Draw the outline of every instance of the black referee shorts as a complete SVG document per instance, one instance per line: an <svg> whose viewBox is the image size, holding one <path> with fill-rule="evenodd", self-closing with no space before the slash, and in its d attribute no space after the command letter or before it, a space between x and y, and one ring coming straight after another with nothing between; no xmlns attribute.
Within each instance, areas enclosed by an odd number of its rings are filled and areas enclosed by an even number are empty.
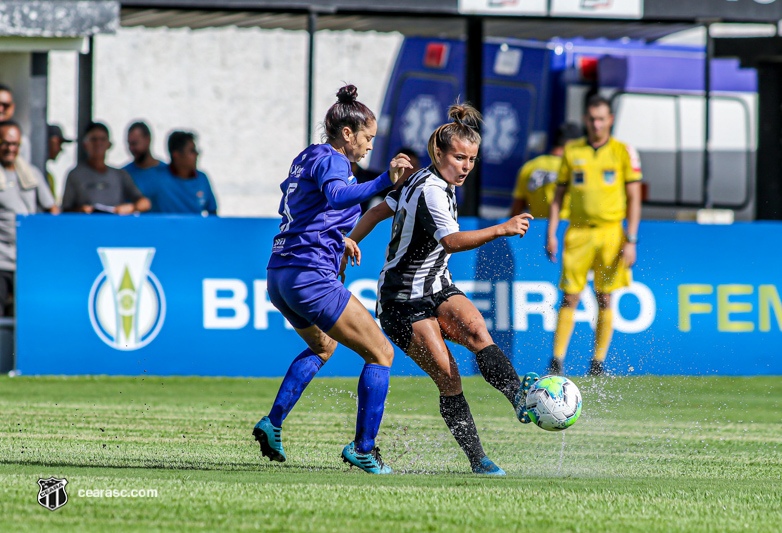
<svg viewBox="0 0 782 533"><path fill-rule="evenodd" d="M430 296L404 301L392 300L381 302L382 311L379 317L381 327L390 340L406 353L413 335L413 323L425 319L438 316L437 310L439 306L451 297L465 294L454 285L450 286Z"/></svg>

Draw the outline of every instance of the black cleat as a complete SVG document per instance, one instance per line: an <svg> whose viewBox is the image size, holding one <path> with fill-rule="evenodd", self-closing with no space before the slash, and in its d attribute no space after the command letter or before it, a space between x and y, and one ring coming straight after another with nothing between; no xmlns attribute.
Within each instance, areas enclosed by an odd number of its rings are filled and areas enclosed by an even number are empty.
<svg viewBox="0 0 782 533"><path fill-rule="evenodd" d="M606 374L602 362L594 359L592 359L590 364L590 368L588 374L590 376L596 377L599 376L605 376Z"/></svg>
<svg viewBox="0 0 782 533"><path fill-rule="evenodd" d="M552 375L560 376L563 372L563 363L561 359L556 358L552 358L547 369L547 374Z"/></svg>

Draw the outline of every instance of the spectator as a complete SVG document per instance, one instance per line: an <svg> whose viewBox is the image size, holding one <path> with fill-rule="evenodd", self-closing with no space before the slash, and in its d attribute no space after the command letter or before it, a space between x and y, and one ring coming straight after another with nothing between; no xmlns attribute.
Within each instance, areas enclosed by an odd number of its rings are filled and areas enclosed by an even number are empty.
<svg viewBox="0 0 782 533"><path fill-rule="evenodd" d="M64 137L61 127L57 125L47 125L48 147L48 152L47 161L55 161L61 152L63 143L70 143L73 141ZM56 188L54 178L47 168L46 173L46 179L53 196L56 198Z"/></svg>
<svg viewBox="0 0 782 533"><path fill-rule="evenodd" d="M152 202L153 212L164 213L195 214L217 214L217 204L208 177L202 172L197 169L198 151L195 144L196 136L192 132L175 131L169 136L168 145L171 161L166 171L161 171L157 180L148 182L150 199Z"/></svg>
<svg viewBox="0 0 782 533"><path fill-rule="evenodd" d="M159 171L166 169L168 165L151 155L150 149L151 141L151 132L149 126L143 121L133 122L128 129L127 136L128 149L134 159L123 168L129 173L140 190L145 196L149 197L149 194L147 182L159 179Z"/></svg>
<svg viewBox="0 0 782 533"><path fill-rule="evenodd" d="M0 121L9 121L13 120L15 112L15 104L12 91L9 86L0 83ZM29 163L31 158L29 137L22 133L21 146L19 154L25 161Z"/></svg>
<svg viewBox="0 0 782 533"><path fill-rule="evenodd" d="M83 143L87 156L87 161L79 163L67 176L62 203L63 211L88 213L101 212L127 215L136 212L144 212L150 210L150 201L144 197L126 171L106 165L105 161L106 153L112 146L108 129L104 124L93 122L87 126Z"/></svg>
<svg viewBox="0 0 782 533"><path fill-rule="evenodd" d="M16 214L24 215L33 214L42 210L49 211L56 214L58 210L53 197L40 171L30 165L19 155L22 138L21 128L14 121L1 121L0 126L0 297L0 315L7 315L10 307L10 298L13 294L16 265Z"/></svg>

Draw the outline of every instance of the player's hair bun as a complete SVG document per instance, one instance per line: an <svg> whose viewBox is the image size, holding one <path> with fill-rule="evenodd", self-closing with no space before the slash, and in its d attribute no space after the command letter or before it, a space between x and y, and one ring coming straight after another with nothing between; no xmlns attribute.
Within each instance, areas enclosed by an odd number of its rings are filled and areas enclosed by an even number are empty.
<svg viewBox="0 0 782 533"><path fill-rule="evenodd" d="M352 85L346 85L339 89L337 96L338 102L344 104L350 104L357 101L357 90L356 86Z"/></svg>
<svg viewBox="0 0 782 533"><path fill-rule="evenodd" d="M469 104L461 104L457 103L449 107L448 114L449 118L454 122L460 125L464 125L478 132L482 117L479 111Z"/></svg>

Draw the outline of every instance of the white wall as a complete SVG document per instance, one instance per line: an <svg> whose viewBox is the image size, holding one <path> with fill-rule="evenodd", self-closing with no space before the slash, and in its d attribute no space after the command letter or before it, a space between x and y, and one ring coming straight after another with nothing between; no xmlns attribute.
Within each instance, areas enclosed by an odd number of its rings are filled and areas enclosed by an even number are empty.
<svg viewBox="0 0 782 533"><path fill-rule="evenodd" d="M220 204L220 214L230 216L276 216L280 196L279 185L286 176L291 161L305 146L307 33L296 31L227 28L201 30L123 28L115 35L101 35L95 38L94 118L108 124L115 144L109 155L110 164L120 166L131 160L124 141L127 125L143 118L153 129L153 154L167 160L165 145L167 134L175 129L193 130L199 135L200 168L209 175ZM385 88L403 37L398 34L323 31L316 36L315 120L320 123L343 81L357 85L360 99L379 115ZM54 52L50 54L48 121L61 124L68 136L76 137L76 53ZM75 146L69 146L51 168L61 191L66 173L75 163Z"/></svg>

